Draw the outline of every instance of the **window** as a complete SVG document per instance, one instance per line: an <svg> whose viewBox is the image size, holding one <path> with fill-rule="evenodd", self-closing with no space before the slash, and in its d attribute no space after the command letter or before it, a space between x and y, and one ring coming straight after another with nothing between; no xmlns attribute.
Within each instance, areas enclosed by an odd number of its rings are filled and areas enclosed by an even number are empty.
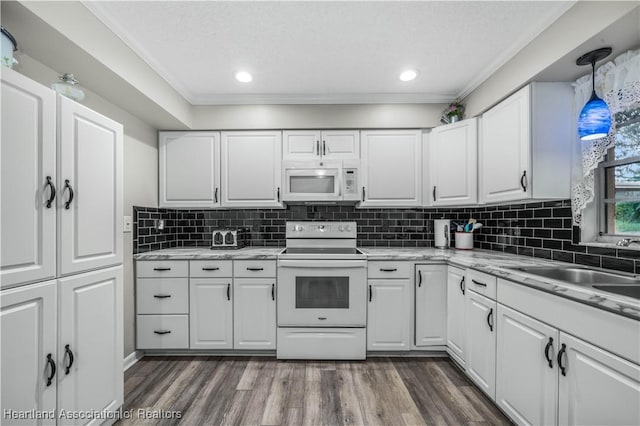
<svg viewBox="0 0 640 426"><path fill-rule="evenodd" d="M616 130L615 146L609 149L605 159L598 168L598 176L600 200L599 209L600 236L640 236L640 106L615 114Z"/></svg>

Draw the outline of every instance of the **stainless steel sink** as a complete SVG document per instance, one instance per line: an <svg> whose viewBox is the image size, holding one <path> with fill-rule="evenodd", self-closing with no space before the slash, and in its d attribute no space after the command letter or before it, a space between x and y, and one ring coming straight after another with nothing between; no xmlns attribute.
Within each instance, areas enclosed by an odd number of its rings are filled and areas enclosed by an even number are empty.
<svg viewBox="0 0 640 426"><path fill-rule="evenodd" d="M640 279L633 277L584 268L574 267L553 267L530 266L526 267L514 267L509 269L517 270L526 273L545 277L574 284L591 286L593 284L631 284L640 285Z"/></svg>
<svg viewBox="0 0 640 426"><path fill-rule="evenodd" d="M638 299L640 299L640 284L624 284L620 285L593 285L592 287L603 291L617 294Z"/></svg>

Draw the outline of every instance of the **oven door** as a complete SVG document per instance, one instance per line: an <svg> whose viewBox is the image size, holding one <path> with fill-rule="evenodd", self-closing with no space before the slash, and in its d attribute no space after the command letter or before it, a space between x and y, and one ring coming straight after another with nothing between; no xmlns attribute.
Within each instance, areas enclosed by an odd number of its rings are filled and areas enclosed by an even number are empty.
<svg viewBox="0 0 640 426"><path fill-rule="evenodd" d="M341 172L340 164L327 162L324 166L315 167L308 164L300 165L296 163L290 163L284 167L284 176L285 180L284 185L285 190L283 196L283 201L314 201L339 200L341 196L340 186Z"/></svg>
<svg viewBox="0 0 640 426"><path fill-rule="evenodd" d="M364 327L366 323L366 260L278 260L278 326L285 327L315 326L320 327Z"/></svg>

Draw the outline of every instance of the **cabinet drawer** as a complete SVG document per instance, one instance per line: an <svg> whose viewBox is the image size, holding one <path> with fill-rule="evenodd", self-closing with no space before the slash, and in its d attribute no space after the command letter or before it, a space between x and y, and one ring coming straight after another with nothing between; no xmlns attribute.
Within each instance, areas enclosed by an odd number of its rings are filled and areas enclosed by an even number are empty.
<svg viewBox="0 0 640 426"><path fill-rule="evenodd" d="M200 260L198 261L190 261L190 277L195 278L220 277L233 277L233 269L231 260Z"/></svg>
<svg viewBox="0 0 640 426"><path fill-rule="evenodd" d="M189 277L188 261L174 261L166 260L168 261L161 260L157 261L137 261L136 265L137 277L142 278L169 277Z"/></svg>
<svg viewBox="0 0 640 426"><path fill-rule="evenodd" d="M188 278L139 278L136 282L136 298L137 314L188 314L189 303Z"/></svg>
<svg viewBox="0 0 640 426"><path fill-rule="evenodd" d="M407 278L411 277L411 262L394 262L374 261L372 262L368 262L368 278Z"/></svg>
<svg viewBox="0 0 640 426"><path fill-rule="evenodd" d="M271 260L263 261L258 261L244 260L242 261L234 261L234 277L241 277L245 278L258 277L276 277L276 262Z"/></svg>
<svg viewBox="0 0 640 426"><path fill-rule="evenodd" d="M137 315L137 349L185 349L189 347L188 320L188 315Z"/></svg>
<svg viewBox="0 0 640 426"><path fill-rule="evenodd" d="M467 269L465 282L466 288L480 294L495 300L496 298L497 277L471 269Z"/></svg>

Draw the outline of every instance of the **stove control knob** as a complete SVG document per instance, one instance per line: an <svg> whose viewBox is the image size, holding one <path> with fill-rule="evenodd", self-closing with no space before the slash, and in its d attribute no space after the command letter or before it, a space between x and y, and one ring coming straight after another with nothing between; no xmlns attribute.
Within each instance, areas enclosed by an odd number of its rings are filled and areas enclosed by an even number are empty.
<svg viewBox="0 0 640 426"><path fill-rule="evenodd" d="M350 225L346 225L345 228L345 229L347 232L351 232L351 227Z"/></svg>
<svg viewBox="0 0 640 426"><path fill-rule="evenodd" d="M299 232L303 231L303 226L299 225L295 225L293 228L293 230Z"/></svg>
<svg viewBox="0 0 640 426"><path fill-rule="evenodd" d="M342 225L339 225L338 228L339 232L343 232L345 229L346 228Z"/></svg>

